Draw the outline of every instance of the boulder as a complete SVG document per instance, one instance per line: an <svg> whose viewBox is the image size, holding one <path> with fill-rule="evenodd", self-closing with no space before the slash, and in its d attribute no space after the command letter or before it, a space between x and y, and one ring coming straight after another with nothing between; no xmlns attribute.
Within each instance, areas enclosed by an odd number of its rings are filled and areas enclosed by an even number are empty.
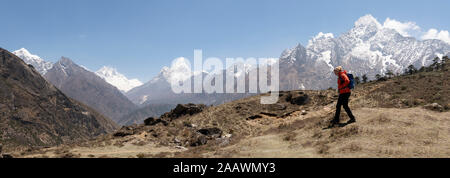
<svg viewBox="0 0 450 178"><path fill-rule="evenodd" d="M378 81L387 81L389 79L386 77L382 77L378 79L376 80Z"/></svg>
<svg viewBox="0 0 450 178"><path fill-rule="evenodd" d="M114 136L117 137L123 137L129 135L133 135L134 133L133 129L134 128L125 126L123 127L118 131L114 133Z"/></svg>
<svg viewBox="0 0 450 178"><path fill-rule="evenodd" d="M424 106L424 108L435 111L440 111L440 112L444 111L444 107L443 107L437 103L431 103L433 104L428 104Z"/></svg>
<svg viewBox="0 0 450 178"><path fill-rule="evenodd" d="M207 139L205 135L199 134L193 134L195 135L191 137L189 141L190 145L191 146L196 147L194 146L199 146L203 145L207 143Z"/></svg>
<svg viewBox="0 0 450 178"><path fill-rule="evenodd" d="M145 118L144 123L145 125L150 126L155 125L161 122L163 120L159 119L156 119L152 117L150 117L146 119Z"/></svg>
<svg viewBox="0 0 450 178"><path fill-rule="evenodd" d="M222 133L222 132L219 128L213 127L215 128L207 128L198 130L197 132L202 134L206 136L213 137L221 137Z"/></svg>
<svg viewBox="0 0 450 178"><path fill-rule="evenodd" d="M162 115L161 118L168 118L171 120L178 118L185 115L193 115L202 112L206 107L206 105L202 104L194 104L190 103L188 104L179 104L172 110Z"/></svg>
<svg viewBox="0 0 450 178"><path fill-rule="evenodd" d="M305 93L303 92L299 92L297 93L289 93L286 98L286 101L292 103L290 104L301 105L307 104L309 100L309 96Z"/></svg>
<svg viewBox="0 0 450 178"><path fill-rule="evenodd" d="M0 154L2 155L2 158L13 158L13 156L12 155L7 153Z"/></svg>

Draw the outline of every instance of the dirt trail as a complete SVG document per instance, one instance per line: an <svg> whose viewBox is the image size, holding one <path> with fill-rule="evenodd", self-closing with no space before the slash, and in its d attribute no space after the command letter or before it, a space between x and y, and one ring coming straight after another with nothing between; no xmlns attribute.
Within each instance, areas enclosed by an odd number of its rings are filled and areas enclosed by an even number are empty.
<svg viewBox="0 0 450 178"><path fill-rule="evenodd" d="M202 156L209 157L283 157L289 158L294 157L450 157L450 112L445 112L441 113L427 110L421 108L399 109L377 108L362 108L353 110L358 119L358 122L342 128L323 130L323 125L311 124L301 129L290 132L271 134L245 139L237 144L218 150L214 152L206 153Z"/></svg>

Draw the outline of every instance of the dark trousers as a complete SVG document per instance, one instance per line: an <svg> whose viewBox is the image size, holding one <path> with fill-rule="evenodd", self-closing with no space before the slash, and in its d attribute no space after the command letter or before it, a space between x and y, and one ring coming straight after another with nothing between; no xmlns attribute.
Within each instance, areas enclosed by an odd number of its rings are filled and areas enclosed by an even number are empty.
<svg viewBox="0 0 450 178"><path fill-rule="evenodd" d="M336 107L336 111L335 116L333 121L338 122L339 122L340 113L341 109L341 105L344 108L348 116L352 119L354 119L355 118L352 113L348 105L350 95L352 94L350 93L345 93L343 94L339 94L338 101Z"/></svg>

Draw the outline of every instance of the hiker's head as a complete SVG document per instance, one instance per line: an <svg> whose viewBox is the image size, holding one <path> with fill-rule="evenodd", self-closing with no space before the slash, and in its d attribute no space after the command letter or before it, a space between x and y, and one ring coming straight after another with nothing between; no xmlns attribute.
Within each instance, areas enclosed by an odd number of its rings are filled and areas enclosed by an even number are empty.
<svg viewBox="0 0 450 178"><path fill-rule="evenodd" d="M339 74L340 71L341 73L342 69L343 71L342 66L337 66L334 70L334 74L337 75Z"/></svg>

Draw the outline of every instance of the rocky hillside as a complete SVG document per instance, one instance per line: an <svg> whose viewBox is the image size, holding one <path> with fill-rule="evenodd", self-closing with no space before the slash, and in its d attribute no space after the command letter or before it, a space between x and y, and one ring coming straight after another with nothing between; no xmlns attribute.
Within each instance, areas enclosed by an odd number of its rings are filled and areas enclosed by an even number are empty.
<svg viewBox="0 0 450 178"><path fill-rule="evenodd" d="M20 58L9 52L0 48L0 142L3 146L3 150L9 150L18 148L38 146L50 146L77 141L85 140L114 131L118 127L115 123L88 107L68 97L44 79L33 66L25 64Z"/></svg>
<svg viewBox="0 0 450 178"><path fill-rule="evenodd" d="M100 113L110 118L116 122L124 115L138 108L122 94L122 92L95 74L76 64L68 58L63 57L58 61L53 66L44 76L47 80L67 95L91 107Z"/></svg>
<svg viewBox="0 0 450 178"><path fill-rule="evenodd" d="M175 105L169 104L150 104L148 105L131 112L130 113L123 116L118 120L118 124L127 126L128 125L138 124L142 124L145 118L152 117L157 117L169 111L175 107Z"/></svg>
<svg viewBox="0 0 450 178"><path fill-rule="evenodd" d="M113 134L103 136L89 142L46 149L34 150L15 154L25 157L190 157L450 157L449 147L450 139L450 106L449 99L450 59L411 73L390 78L382 77L377 80L357 85L352 94L350 106L358 122L348 125L344 124L348 119L344 111L342 114L341 127L328 128L330 119L332 119L337 98L337 92L332 89L324 90L280 91L280 99L275 105L260 105L260 95L244 98L217 106L186 104L177 105L174 109L158 117L147 118L143 124L123 127Z"/></svg>

